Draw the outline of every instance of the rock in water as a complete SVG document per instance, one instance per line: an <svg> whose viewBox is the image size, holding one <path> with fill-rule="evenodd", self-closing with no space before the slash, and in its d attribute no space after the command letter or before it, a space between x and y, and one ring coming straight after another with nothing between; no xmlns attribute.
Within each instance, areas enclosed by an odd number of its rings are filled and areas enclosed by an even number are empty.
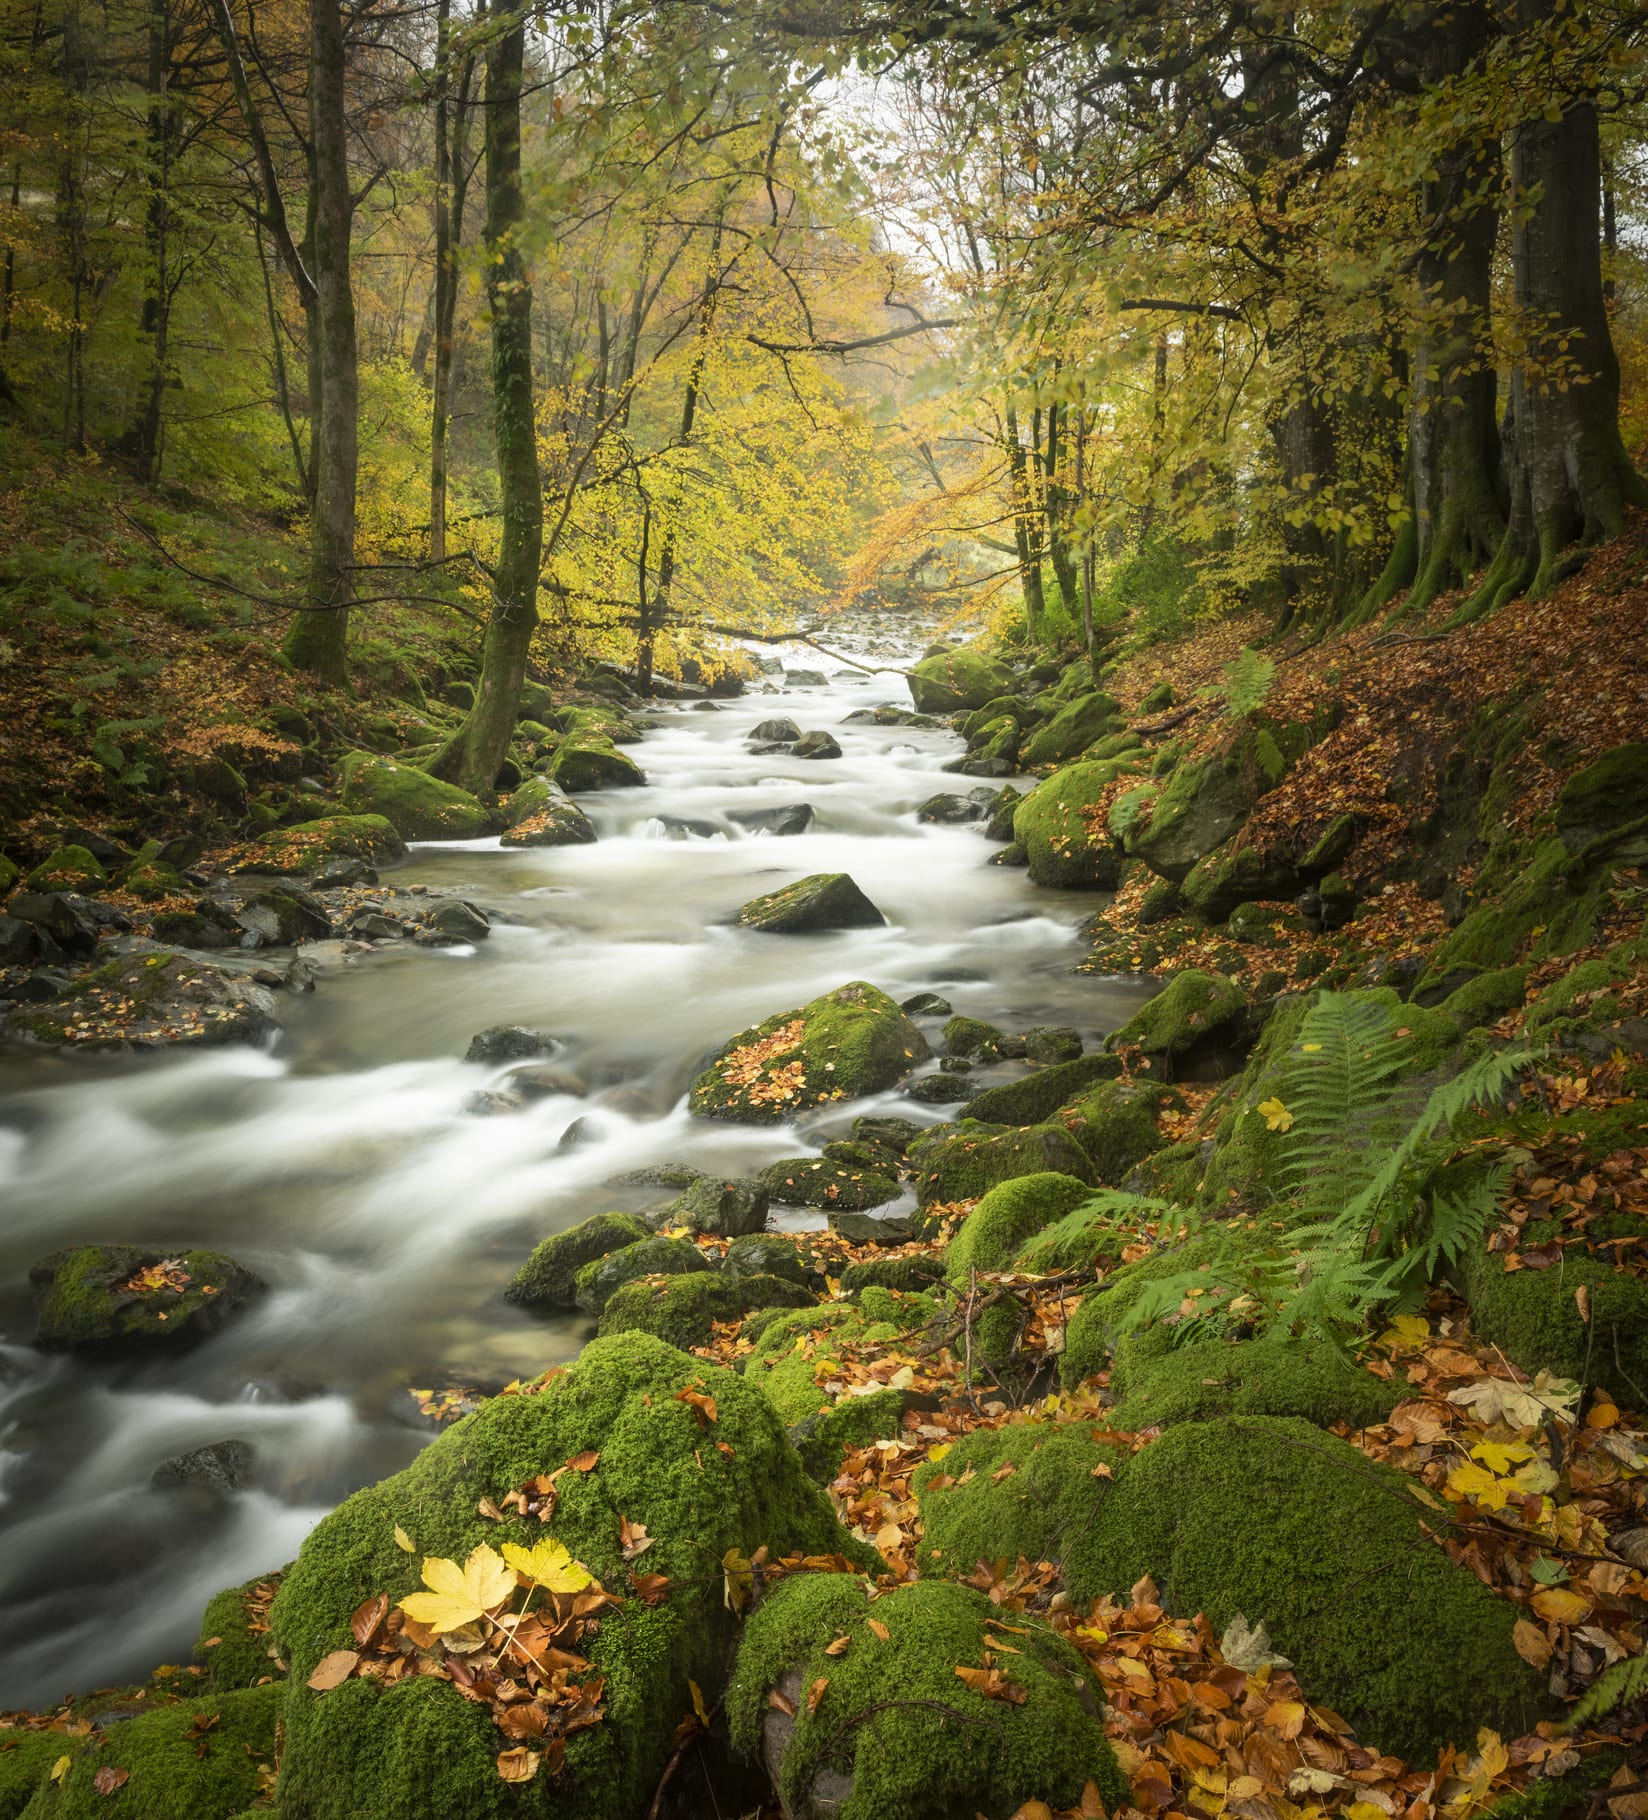
<svg viewBox="0 0 1648 1820"><path fill-rule="evenodd" d="M848 874L817 874L745 904L735 915L738 927L770 933L804 933L885 925L886 919Z"/></svg>
<svg viewBox="0 0 1648 1820"><path fill-rule="evenodd" d="M926 1038L887 995L867 982L854 981L792 1011L785 1012L733 1037L691 1087L688 1106L695 1115L752 1123L775 1123L817 1105L886 1090L931 1054Z"/></svg>
<svg viewBox="0 0 1648 1820"><path fill-rule="evenodd" d="M237 919L242 929L269 945L295 945L303 941L324 939L332 933L331 922L322 904L308 892L289 886L257 894L241 906Z"/></svg>
<svg viewBox="0 0 1648 1820"><path fill-rule="evenodd" d="M433 946L451 946L472 943L488 938L491 931L490 919L482 910L466 901L454 899L431 911L416 939Z"/></svg>
<svg viewBox="0 0 1648 1820"><path fill-rule="evenodd" d="M944 824L957 824L975 822L985 818L986 811L981 805L957 794L941 792L926 800L917 810L917 819L925 823Z"/></svg>
<svg viewBox="0 0 1648 1820"><path fill-rule="evenodd" d="M689 1679L715 1699L740 1619L721 1596L722 1562L767 1548L771 1555L847 1553L856 1567L874 1567L875 1557L838 1526L823 1492L809 1482L781 1420L758 1389L738 1376L635 1331L594 1343L536 1394L494 1398L434 1439L404 1472L353 1495L310 1533L270 1612L272 1638L290 1668L281 1799L295 1813L317 1820L427 1812L433 1789L442 1813L483 1820L530 1813L544 1820L629 1820L646 1812L672 1749L671 1718L693 1707ZM384 1593L392 1603L416 1588L422 1558L466 1562L475 1548L531 1547L553 1537L618 1601L581 1645L593 1665L578 1678L604 1680L603 1717L566 1737L564 1766L526 1786L530 1807L499 1776L497 1757L510 1746L487 1711L449 1681L414 1674L389 1683L352 1676L323 1694L306 1687L323 1657L358 1648L349 1620L362 1604ZM552 1527L510 1508L495 1522L477 1508L586 1453L592 1469L560 1473ZM651 1544L631 1564L621 1548L619 1514ZM656 1575L650 1605L630 1590L641 1573ZM415 1556L396 1545L397 1527L415 1543ZM713 1567L713 1597L704 1590L705 1563Z"/></svg>
<svg viewBox="0 0 1648 1820"><path fill-rule="evenodd" d="M563 1232L552 1235L539 1244L505 1290L505 1299L530 1308L561 1309L576 1307L575 1278L584 1266L626 1247L652 1239L652 1231L636 1215L620 1212L596 1214Z"/></svg>
<svg viewBox="0 0 1648 1820"><path fill-rule="evenodd" d="M211 1444L165 1461L153 1471L151 1482L158 1487L201 1490L222 1498L242 1488L250 1481L256 1451L251 1444L233 1438Z"/></svg>
<svg viewBox="0 0 1648 1820"><path fill-rule="evenodd" d="M472 1037L464 1057L465 1061L492 1064L523 1060L556 1052L561 1046L558 1039L546 1032L523 1026L491 1026Z"/></svg>
<svg viewBox="0 0 1648 1820"><path fill-rule="evenodd" d="M43 1041L89 1047L131 1045L138 1048L189 1047L260 1041L277 1031L274 994L261 985L203 960L165 951L132 954L112 959L73 980L47 1008L11 1014L12 1025Z"/></svg>
<svg viewBox="0 0 1648 1820"><path fill-rule="evenodd" d="M803 734L792 750L797 758L816 760L841 758L842 750L837 741L827 731L815 730Z"/></svg>
<svg viewBox="0 0 1648 1820"><path fill-rule="evenodd" d="M747 737L755 741L794 743L802 737L802 731L794 720L784 717L773 717L758 723Z"/></svg>
<svg viewBox="0 0 1648 1820"><path fill-rule="evenodd" d="M526 779L507 801L504 811L506 830L500 844L506 848L545 847L595 843L597 835L589 820L558 785L547 778L535 776Z"/></svg>
<svg viewBox="0 0 1648 1820"><path fill-rule="evenodd" d="M549 763L549 776L564 791L575 794L618 788L638 787L645 784L645 774L639 765L618 751L611 738L581 731L565 737Z"/></svg>
<svg viewBox="0 0 1648 1820"><path fill-rule="evenodd" d="M815 811L809 803L798 803L765 809L729 812L728 819L750 830L751 834L779 836L807 833L815 818Z"/></svg>
<svg viewBox="0 0 1648 1820"><path fill-rule="evenodd" d="M969 650L954 650L924 658L909 672L909 684L916 709L924 714L944 715L982 707L986 703L1009 692L1014 682L1010 672L1000 663Z"/></svg>
<svg viewBox="0 0 1648 1820"><path fill-rule="evenodd" d="M150 1348L178 1349L206 1337L264 1287L254 1274L222 1254L197 1249L172 1255L131 1246L71 1246L36 1263L28 1273L36 1304L37 1326L35 1344L46 1350L95 1352Z"/></svg>

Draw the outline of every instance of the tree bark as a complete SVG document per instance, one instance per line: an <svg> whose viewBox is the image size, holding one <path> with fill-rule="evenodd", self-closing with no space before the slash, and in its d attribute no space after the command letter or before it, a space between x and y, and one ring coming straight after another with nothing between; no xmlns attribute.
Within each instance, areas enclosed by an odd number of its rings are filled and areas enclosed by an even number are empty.
<svg viewBox="0 0 1648 1820"><path fill-rule="evenodd" d="M532 355L532 287L520 241L525 212L521 183L521 96L526 30L526 13L519 10L487 49L484 140L486 205L485 235L491 327L495 438L504 531L475 702L456 735L429 766L431 772L477 794L492 789L513 735L532 637L538 622L537 599L543 540L543 503L538 461Z"/></svg>
<svg viewBox="0 0 1648 1820"><path fill-rule="evenodd" d="M1576 542L1593 543L1621 533L1626 505L1648 503L1648 491L1627 457L1619 430L1619 372L1604 296L1599 227L1601 176L1598 118L1593 103L1581 99L1552 122L1539 115L1520 124L1512 137L1513 266L1516 300L1527 321L1529 357L1513 371L1504 447L1510 471L1511 510L1508 528L1483 582L1460 611L1460 619L1491 611L1520 592L1537 599L1559 580L1565 551ZM1532 0L1535 17L1548 9L1548 0Z"/></svg>
<svg viewBox="0 0 1648 1820"><path fill-rule="evenodd" d="M1042 531L1029 460L1020 439L1016 408L1009 399L1005 409L1006 441L1012 489L1014 534L1025 613L1026 630L1032 641L1042 637L1046 614L1042 564Z"/></svg>
<svg viewBox="0 0 1648 1820"><path fill-rule="evenodd" d="M458 278L457 253L461 244L468 175L466 167L469 89L474 59L465 54L455 96L453 90L450 43L450 0L440 0L438 19L434 181L435 273L432 335L434 354L431 406L430 507L430 557L438 563L447 555L448 439Z"/></svg>
<svg viewBox="0 0 1648 1820"><path fill-rule="evenodd" d="M308 243L315 297L310 315L311 471L314 486L306 610L295 621L282 646L293 664L341 685L347 678L348 605L353 588L358 460L358 369L350 242L354 207L349 180L344 24L339 0L311 0L309 91L311 230Z"/></svg>
<svg viewBox="0 0 1648 1820"><path fill-rule="evenodd" d="M150 0L147 9L147 45L146 182L148 197L145 224L147 266L139 327L148 347L148 367L129 441L136 474L146 484L153 485L159 478L172 296L170 268L170 178L176 138L175 121L169 93L170 55L169 17L166 0Z"/></svg>

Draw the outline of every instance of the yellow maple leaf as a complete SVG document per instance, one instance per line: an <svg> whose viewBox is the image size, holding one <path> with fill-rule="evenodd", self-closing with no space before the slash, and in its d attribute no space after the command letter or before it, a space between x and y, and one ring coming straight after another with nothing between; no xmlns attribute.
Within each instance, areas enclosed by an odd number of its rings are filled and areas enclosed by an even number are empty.
<svg viewBox="0 0 1648 1820"><path fill-rule="evenodd" d="M482 1618L489 1610L509 1600L515 1589L514 1573L490 1547L482 1543L473 1550L462 1568L446 1558L430 1557L423 1561L422 1576L428 1591L409 1594L398 1603L411 1618L441 1634L455 1631Z"/></svg>
<svg viewBox="0 0 1648 1820"><path fill-rule="evenodd" d="M1503 1509L1513 1489L1509 1482L1499 1478L1483 1467L1472 1463L1467 1463L1455 1468L1448 1478L1447 1485L1449 1490L1464 1498L1468 1498L1489 1510Z"/></svg>
<svg viewBox="0 0 1648 1820"><path fill-rule="evenodd" d="M1295 1121L1294 1116L1279 1098L1274 1097L1266 1101L1259 1103L1257 1109L1264 1118L1268 1129L1273 1132L1285 1133L1290 1129Z"/></svg>
<svg viewBox="0 0 1648 1820"><path fill-rule="evenodd" d="M1537 1458L1535 1450L1524 1441L1498 1442L1483 1440L1471 1448L1472 1456L1484 1464L1490 1472L1502 1475L1511 1474L1519 1464Z"/></svg>
<svg viewBox="0 0 1648 1820"><path fill-rule="evenodd" d="M511 1542L503 1545L503 1557L510 1566L545 1590L554 1593L573 1593L592 1585L593 1576L585 1566L573 1558L565 1545L550 1537L542 1537L529 1550Z"/></svg>

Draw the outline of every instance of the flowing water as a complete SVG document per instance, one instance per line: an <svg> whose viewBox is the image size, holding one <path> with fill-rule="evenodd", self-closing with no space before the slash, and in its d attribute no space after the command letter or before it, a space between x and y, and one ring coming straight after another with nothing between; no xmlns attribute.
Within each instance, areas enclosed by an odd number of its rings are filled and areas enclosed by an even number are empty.
<svg viewBox="0 0 1648 1820"><path fill-rule="evenodd" d="M593 847L505 852L495 840L417 846L392 881L470 897L496 914L493 936L472 950L387 946L332 974L301 1001L273 1053L241 1048L143 1060L35 1061L0 1077L0 1707L49 1702L71 1689L142 1677L158 1662L185 1660L209 1595L288 1561L309 1527L350 1490L400 1468L429 1437L410 1420L405 1387L499 1383L571 1358L594 1330L582 1317L532 1318L500 1298L533 1242L605 1207L643 1207L660 1191L604 1186L616 1173L664 1160L739 1174L816 1148L872 1109L935 1122L951 1113L888 1094L788 1126L755 1128L689 1121L682 1095L705 1057L735 1031L856 977L903 998L927 988L1008 1029L1072 1023L1091 1046L1148 995L1138 983L1073 975L1092 895L1032 889L1024 872L993 867L979 829L919 824L914 811L932 793L975 786L940 769L961 747L952 732L842 723L855 708L910 704L903 677L825 665L827 686L755 693L709 711L669 704L638 748L648 787L579 798L601 835ZM61 1245L100 1241L224 1249L260 1274L272 1291L195 1351L167 1360L95 1361L32 1351L27 1267ZM460 1060L473 1032L506 1021L551 1031L566 1045L553 1061L590 1083L588 1098L554 1095L510 1116L474 1117L464 1101L506 1073ZM739 904L810 873L848 871L888 918L885 929L775 938L726 926ZM216 1501L150 1485L159 1462L232 1436L256 1448L251 1487ZM833 732L844 752L837 761L750 754L750 728L775 714ZM806 835L750 836L727 813L805 800L818 814ZM783 1226L821 1225L818 1215L775 1209Z"/></svg>

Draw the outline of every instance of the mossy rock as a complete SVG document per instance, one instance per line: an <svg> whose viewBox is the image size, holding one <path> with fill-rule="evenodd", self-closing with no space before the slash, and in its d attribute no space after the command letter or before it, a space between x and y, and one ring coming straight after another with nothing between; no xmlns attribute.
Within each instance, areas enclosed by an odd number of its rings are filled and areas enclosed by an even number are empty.
<svg viewBox="0 0 1648 1820"><path fill-rule="evenodd" d="M600 1336L651 1334L683 1350L711 1344L715 1323L735 1321L756 1308L794 1308L814 1305L813 1291L776 1276L691 1273L640 1278L627 1282L608 1297L597 1328Z"/></svg>
<svg viewBox="0 0 1648 1820"><path fill-rule="evenodd" d="M1603 865L1585 865L1573 859L1561 839L1542 842L1518 867L1511 883L1498 901L1484 903L1473 909L1432 954L1427 971L1412 990L1415 1002L1428 1006L1451 989L1450 979L1466 967L1485 972L1505 968L1524 958L1535 961L1576 951L1591 942L1606 907L1605 887L1609 869Z"/></svg>
<svg viewBox="0 0 1648 1820"><path fill-rule="evenodd" d="M769 1166L759 1177L770 1198L783 1205L803 1206L846 1211L862 1211L896 1201L903 1191L896 1177L880 1171L833 1162L827 1158L790 1158Z"/></svg>
<svg viewBox="0 0 1648 1820"><path fill-rule="evenodd" d="M1557 830L1569 847L1578 848L1648 817L1648 743L1636 742L1618 746L1567 779L1556 800L1554 813Z"/></svg>
<svg viewBox="0 0 1648 1820"><path fill-rule="evenodd" d="M55 850L28 874L26 888L35 892L91 892L103 884L106 877L104 867L87 849L76 845L66 845Z"/></svg>
<svg viewBox="0 0 1648 1820"><path fill-rule="evenodd" d="M613 1296L625 1285L639 1279L707 1273L713 1268L703 1252L686 1239L656 1236L642 1226L646 1236L628 1242L590 1258L573 1272L573 1301L587 1313L600 1317ZM611 1220L626 1216L603 1216Z"/></svg>
<svg viewBox="0 0 1648 1820"><path fill-rule="evenodd" d="M631 759L619 752L611 739L592 732L579 731L566 736L558 746L549 764L549 776L565 793L574 794L643 786L646 781L644 770Z"/></svg>
<svg viewBox="0 0 1648 1820"><path fill-rule="evenodd" d="M1183 1101L1168 1084L1146 1078L1103 1081L1096 1089L1056 1112L1052 1117L1069 1131L1091 1160L1097 1181L1119 1187L1133 1169L1166 1142L1156 1122L1164 1107Z"/></svg>
<svg viewBox="0 0 1648 1820"><path fill-rule="evenodd" d="M1324 1429L1339 1421L1358 1429L1384 1421L1401 1397L1401 1390L1351 1363L1339 1349L1318 1340L1271 1339L1230 1342L1215 1339L1175 1346L1164 1329L1152 1328L1117 1343L1111 1388L1119 1400L1109 1419L1118 1430L1136 1430L1233 1415L1301 1417Z"/></svg>
<svg viewBox="0 0 1648 1820"><path fill-rule="evenodd" d="M827 993L798 1009L785 1012L733 1037L691 1085L688 1108L696 1115L750 1123L775 1123L815 1106L887 1090L931 1054L922 1032L882 990L857 980Z"/></svg>
<svg viewBox="0 0 1648 1820"><path fill-rule="evenodd" d="M1284 845L1263 848L1226 843L1200 859L1185 876L1180 887L1182 904L1193 912L1215 922L1223 921L1242 905L1254 902L1279 902L1293 897L1340 862L1354 840L1355 821L1344 815L1304 855Z"/></svg>
<svg viewBox="0 0 1648 1820"><path fill-rule="evenodd" d="M1044 1122L1081 1092L1099 1082L1114 1078L1121 1070L1120 1058L1107 1054L1094 1054L1039 1069L1022 1078L987 1089L969 1101L968 1116L982 1122L1009 1125L1026 1125Z"/></svg>
<svg viewBox="0 0 1648 1820"><path fill-rule="evenodd" d="M641 729L622 711L610 705L598 706L568 706L551 712L547 723L566 737L603 739L615 744L638 744L643 736Z"/></svg>
<svg viewBox="0 0 1648 1820"><path fill-rule="evenodd" d="M1012 827L1014 842L1024 847L1033 884L1081 889L1115 890L1120 882L1124 857L1099 818L1099 803L1115 780L1133 767L1126 758L1070 765L1048 777L1016 805Z"/></svg>
<svg viewBox="0 0 1648 1820"><path fill-rule="evenodd" d="M1108 1813L1127 1803L1128 1789L1099 1723L1100 1702L1091 1672L1073 1648L1033 1619L1019 1621L1002 1672L1025 1695L1022 1703L988 1700L957 1679L957 1667L980 1667L995 1609L982 1593L938 1579L904 1585L872 1601L865 1585L851 1576L801 1574L782 1580L750 1617L726 1699L732 1742L743 1754L764 1756L788 1815L805 1820L828 1814L847 1820L944 1820L982 1812L1006 1816L1032 1801L1073 1809L1092 1780ZM826 1646L843 1634L851 1640L843 1653L825 1654ZM822 1677L827 1685L811 1710L806 1695ZM775 1689L789 1702L793 1717L769 1703Z"/></svg>
<svg viewBox="0 0 1648 1820"><path fill-rule="evenodd" d="M653 1239L652 1230L639 1217L627 1212L602 1212L540 1242L504 1291L505 1299L529 1308L562 1309L576 1306L575 1278L585 1266L618 1250Z"/></svg>
<svg viewBox="0 0 1648 1820"><path fill-rule="evenodd" d="M0 1727L0 1820L17 1820L38 1790L44 1786L54 1763L75 1741L62 1733Z"/></svg>
<svg viewBox="0 0 1648 1820"><path fill-rule="evenodd" d="M990 1058L995 1055L1004 1036L998 1027L983 1020L957 1014L948 1018L941 1030L945 1053L953 1057L972 1058Z"/></svg>
<svg viewBox="0 0 1648 1820"><path fill-rule="evenodd" d="M1069 761L1117 728L1122 718L1121 706L1111 695L1095 690L1078 696L1035 732L1024 748L1022 761L1026 768Z"/></svg>
<svg viewBox="0 0 1648 1820"><path fill-rule="evenodd" d="M56 1735L56 1743L71 1762L60 1782L42 1781L22 1813L29 1820L99 1820L122 1815L141 1820L232 1820L256 1803L274 1772L276 1729L286 1691L279 1683L182 1702L106 1725L86 1739ZM103 1768L126 1769L129 1778L110 1795L97 1790L94 1779ZM203 1736L199 1729L204 1722L213 1722Z"/></svg>
<svg viewBox="0 0 1648 1820"><path fill-rule="evenodd" d="M253 1630L250 1600L262 1588L278 1587L280 1575L271 1573L215 1594L204 1610L193 1654L194 1662L204 1670L204 1684L219 1692L252 1687L271 1679L281 1679L282 1671L270 1655L270 1639L267 1629Z"/></svg>
<svg viewBox="0 0 1648 1820"><path fill-rule="evenodd" d="M1153 1060L1176 1060L1235 1036L1245 1017L1246 1001L1240 989L1226 977L1186 968L1107 1040L1112 1049L1134 1048Z"/></svg>
<svg viewBox="0 0 1648 1820"><path fill-rule="evenodd" d="M966 1283L972 1270L1006 1271L1027 1239L1091 1198L1091 1187L1084 1181L1058 1172L1024 1175L992 1187L969 1214L944 1253L945 1275L953 1282Z"/></svg>
<svg viewBox="0 0 1648 1820"><path fill-rule="evenodd" d="M1511 1633L1519 1608L1493 1594L1431 1539L1438 1518L1414 1498L1409 1481L1340 1440L1296 1419L1230 1416L1216 1422L1178 1424L1127 1462L1112 1482L1094 1481L1100 1507L1065 1549L1066 1589L1081 1602L1105 1593L1122 1596L1146 1573L1155 1578L1164 1610L1206 1614L1216 1636L1237 1616L1265 1624L1274 1647L1293 1661L1302 1689L1347 1718L1366 1745L1418 1764L1432 1764L1447 1743L1470 1745L1483 1725L1520 1737L1540 1715L1541 1677L1516 1654Z"/></svg>
<svg viewBox="0 0 1648 1820"><path fill-rule="evenodd" d="M0 897L7 895L16 885L20 876L20 870L16 864L4 854L0 854Z"/></svg>
<svg viewBox="0 0 1648 1820"><path fill-rule="evenodd" d="M824 1287L824 1272L809 1240L786 1234L757 1233L734 1238L721 1264L722 1273L731 1276L773 1276L782 1278L800 1287L822 1291Z"/></svg>
<svg viewBox="0 0 1648 1820"><path fill-rule="evenodd" d="M839 1527L767 1400L747 1381L636 1331L594 1343L536 1394L495 1398L439 1435L406 1470L345 1500L307 1539L275 1602L272 1624L293 1671L280 1780L282 1809L305 1820L425 1820L435 1790L441 1812L479 1820L631 1820L649 1805L670 1751L673 1717L691 1709L690 1676L711 1700L722 1683L737 1621L716 1592L726 1550L844 1554L867 1567L875 1558ZM564 1773L512 1787L498 1777L494 1759L504 1743L485 1708L471 1704L450 1684L415 1676L385 1688L356 1678L321 1696L303 1686L322 1655L350 1645L349 1617L362 1600L384 1591L394 1600L417 1587L419 1555L464 1560L476 1545L531 1544L547 1533L535 1518L482 1518L476 1506L588 1450L599 1454L594 1471L562 1475L552 1533L623 1602L589 1643L588 1653L604 1682L605 1719L568 1739ZM620 1549L620 1519L628 1517L655 1538L643 1566L668 1578L671 1590L655 1609L625 1594L630 1577ZM695 1388L715 1400L716 1420L709 1426L677 1393ZM395 1543L397 1526L413 1539L419 1554L407 1555Z"/></svg>
<svg viewBox="0 0 1648 1820"><path fill-rule="evenodd" d="M69 1247L36 1263L28 1273L37 1306L35 1344L45 1350L90 1352L181 1349L204 1339L264 1287L258 1278L232 1259L209 1250L189 1250L173 1255L131 1245ZM138 1274L169 1263L177 1267L170 1276L157 1276L152 1285Z"/></svg>
<svg viewBox="0 0 1648 1820"><path fill-rule="evenodd" d="M503 811L505 830L501 843L507 849L592 844L598 839L594 827L560 787L542 776L528 777L508 798Z"/></svg>
<svg viewBox="0 0 1648 1820"><path fill-rule="evenodd" d="M372 865L405 857L407 845L388 819L377 813L323 818L297 823L260 837L254 870L290 874L315 871L326 859L352 857Z"/></svg>
<svg viewBox="0 0 1648 1820"><path fill-rule="evenodd" d="M1523 1269L1507 1274L1501 1257L1480 1249L1468 1255L1459 1273L1475 1332L1482 1341L1500 1348L1517 1365L1531 1374L1545 1369L1578 1382L1599 1385L1628 1406L1641 1406L1643 1385L1648 1385L1648 1282L1574 1249L1565 1248L1560 1263L1546 1270ZM1575 1295L1585 1289L1589 1306L1589 1321L1582 1317Z"/></svg>
<svg viewBox="0 0 1648 1820"><path fill-rule="evenodd" d="M1101 1286L1084 1296L1066 1322L1065 1343L1059 1358L1060 1381L1067 1389L1089 1380L1109 1365L1114 1347L1121 1343L1134 1307L1146 1290L1160 1278L1192 1272L1205 1272L1207 1290L1231 1289L1232 1279L1212 1269L1212 1260L1224 1250L1222 1235L1208 1232L1117 1268ZM1255 1225L1255 1246L1280 1238L1284 1229L1276 1220Z"/></svg>
<svg viewBox="0 0 1648 1820"><path fill-rule="evenodd" d="M1012 674L1000 663L972 650L959 649L923 658L909 671L908 680L915 707L922 714L947 715L982 707L988 700L1008 694L1012 685Z"/></svg>
<svg viewBox="0 0 1648 1820"><path fill-rule="evenodd" d="M1183 882L1201 860L1233 836L1250 815L1257 795L1256 783L1237 750L1221 756L1178 766L1158 793L1125 823L1121 837L1128 856L1138 858L1161 877Z"/></svg>
<svg viewBox="0 0 1648 1820"><path fill-rule="evenodd" d="M1092 1182L1092 1166L1079 1144L1060 1124L1048 1123L1002 1132L986 1126L974 1131L965 1124L952 1133L946 1128L911 1147L910 1158L921 1205L979 1199L998 1184L1020 1177L1050 1172Z"/></svg>
<svg viewBox="0 0 1648 1820"><path fill-rule="evenodd" d="M886 919L850 876L842 872L814 875L744 904L733 918L737 927L767 933L809 933L885 926Z"/></svg>
<svg viewBox="0 0 1648 1820"><path fill-rule="evenodd" d="M381 816L404 841L475 839L494 830L493 813L467 792L411 766L368 753L352 751L342 760L343 804L352 814Z"/></svg>
<svg viewBox="0 0 1648 1820"><path fill-rule="evenodd" d="M828 1303L782 1314L762 1328L742 1366L743 1373L762 1390L789 1426L809 1419L831 1403L830 1395L815 1383L815 1362L836 1357L836 1348L843 1339L862 1332L865 1324L861 1309L846 1303Z"/></svg>
<svg viewBox="0 0 1648 1820"><path fill-rule="evenodd" d="M846 1450L863 1447L876 1440L896 1438L900 1434L908 1401L905 1391L887 1389L847 1398L815 1413L792 1427L790 1432L809 1477L824 1485L838 1475Z"/></svg>
<svg viewBox="0 0 1648 1820"><path fill-rule="evenodd" d="M999 1428L978 1430L953 1444L940 1462L928 1461L917 1469L911 1485L920 1505L923 1536L915 1557L921 1574L967 1579L984 1564L1061 1561L1066 1538L1078 1532L1094 1508L1094 1480L1109 1475L1127 1455L1092 1441L1085 1427L1038 1422L1015 1422Z"/></svg>
<svg viewBox="0 0 1648 1820"><path fill-rule="evenodd" d="M903 1255L894 1257L877 1258L851 1264L842 1271L839 1278L842 1294L852 1298L866 1288L877 1287L908 1293L925 1291L944 1277L942 1259L934 1255Z"/></svg>
<svg viewBox="0 0 1648 1820"><path fill-rule="evenodd" d="M993 698L969 714L959 727L963 737L971 742L987 727L1006 717L1018 726L1033 725L1040 716L1026 697L1014 695L1004 695Z"/></svg>
<svg viewBox="0 0 1648 1820"><path fill-rule="evenodd" d="M1528 970L1524 965L1501 969L1481 974L1463 984L1436 1007L1439 1012L1451 1018L1462 1034L1497 1022L1523 1003Z"/></svg>

